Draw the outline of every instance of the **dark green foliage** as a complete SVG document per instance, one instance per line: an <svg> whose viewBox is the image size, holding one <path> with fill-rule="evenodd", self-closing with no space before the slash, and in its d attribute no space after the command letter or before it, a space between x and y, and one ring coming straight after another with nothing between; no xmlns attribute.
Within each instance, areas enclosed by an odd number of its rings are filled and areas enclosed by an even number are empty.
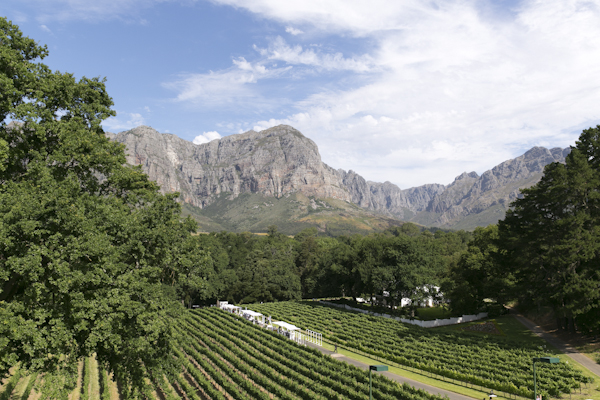
<svg viewBox="0 0 600 400"><path fill-rule="evenodd" d="M101 366L111 371L129 387L143 386L147 370L173 368L170 324L166 321L179 312L178 301L172 294L178 291L184 299L191 290L208 296L203 280L211 275L212 262L189 236L197 227L191 220L181 221L176 195L163 196L140 170L126 165L122 146L107 139L101 127L101 121L115 114L103 81L97 78L76 80L72 75L52 71L38 60L47 54L46 48L23 36L17 26L0 17L0 156L3 160L0 177L0 375L5 375L10 367L20 361L25 369L45 372L43 394L49 398L63 398L75 382L73 378L78 360L96 353ZM181 280L191 281L187 286L177 286Z"/></svg>
<svg viewBox="0 0 600 400"><path fill-rule="evenodd" d="M27 400L29 397L33 389L35 384L38 377L38 373L33 373L29 378L28 384L24 390L20 400ZM109 400L111 399L106 399Z"/></svg>
<svg viewBox="0 0 600 400"><path fill-rule="evenodd" d="M443 288L450 302L452 310L458 314L475 314L482 311L486 311L485 298L500 303L507 301L507 293L513 284L512 275L501 269L497 261L498 255L498 228L495 224L484 228L476 228L473 239L469 242L467 251L462 254L456 264L452 266L449 272L449 278Z"/></svg>
<svg viewBox="0 0 600 400"><path fill-rule="evenodd" d="M236 234L223 232L215 236L221 243L220 248L227 252L227 256L213 244L213 251L220 255L222 261L229 259L229 263L226 269L220 269L217 286L221 289L218 295L219 298L243 303L263 301L298 299L301 293L300 278L295 267L296 251L294 241L286 236L279 233L273 225L268 236L258 236L248 233ZM208 242L204 238L202 242Z"/></svg>
<svg viewBox="0 0 600 400"><path fill-rule="evenodd" d="M268 236L260 236L249 233L238 234L222 232L217 234L199 235L199 243L211 256L215 263L216 278L211 286L215 288L217 299L243 303L318 297L382 295L384 291L391 293L388 303L398 304L402 297L413 298L415 305L429 295L422 287L440 284L445 277L446 271L466 246L466 237L460 233L438 231L435 235L427 231L416 234L412 231L407 234L400 230L384 234L333 238L318 236L316 228L308 228L300 232L293 238L282 235L275 226L270 226Z"/></svg>
<svg viewBox="0 0 600 400"><path fill-rule="evenodd" d="M103 400L110 400L110 387L109 378L106 370L102 368L99 365L98 370L100 390L100 399Z"/></svg>
<svg viewBox="0 0 600 400"><path fill-rule="evenodd" d="M21 378L22 373L22 369L17 369L14 374L10 377L4 386L3 391L0 395L0 400L10 400L13 391L16 386Z"/></svg>
<svg viewBox="0 0 600 400"><path fill-rule="evenodd" d="M516 200L504 220L499 223L499 246L503 254L504 268L514 274L519 283L514 293L521 301L521 305L540 306L547 305L553 308L559 320L567 319L572 329L574 320L580 328L600 332L600 238L600 126L584 130L566 160L566 164L553 163L546 166L542 181L529 189L523 190L524 197Z"/></svg>
<svg viewBox="0 0 600 400"><path fill-rule="evenodd" d="M90 396L90 392L89 391L90 387L91 365L91 361L89 357L84 358L83 377L81 391L80 400L88 400Z"/></svg>

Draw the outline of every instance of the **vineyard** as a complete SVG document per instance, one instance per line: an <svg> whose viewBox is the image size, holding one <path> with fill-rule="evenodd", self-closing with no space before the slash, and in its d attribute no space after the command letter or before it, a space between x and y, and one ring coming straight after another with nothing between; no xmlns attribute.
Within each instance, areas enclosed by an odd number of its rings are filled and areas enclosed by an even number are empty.
<svg viewBox="0 0 600 400"><path fill-rule="evenodd" d="M471 334L439 332L397 322L389 319L348 312L315 304L311 302L280 302L276 303L255 304L248 307L254 310L277 319L284 319L306 329L314 329L323 333L323 337L331 343L358 350L381 359L433 373L453 379L530 398L533 396L532 358L549 355L539 348L512 342L502 338L487 337L485 341ZM593 380L565 363L539 366L538 385L544 394L557 398L561 393L568 394Z"/></svg>
<svg viewBox="0 0 600 400"><path fill-rule="evenodd" d="M288 400L307 399L349 399L368 400L368 373L357 368L328 357L313 349L297 345L284 337L257 327L240 318L215 308L209 308L189 313L175 325L179 338L177 356L182 362L183 368L180 374L170 379L165 376L153 376L144 393L145 397L169 400L177 399L204 400L283 399ZM69 396L69 400L106 400L120 398L114 382L110 381L105 371L99 371L92 358L87 358L80 369L79 388ZM438 397L405 385L401 385L377 374L373 381L373 398L381 400L442 400ZM0 400L49 398L49 394L37 393L34 382L42 380L44 376L27 375L24 371L16 370L0 389Z"/></svg>

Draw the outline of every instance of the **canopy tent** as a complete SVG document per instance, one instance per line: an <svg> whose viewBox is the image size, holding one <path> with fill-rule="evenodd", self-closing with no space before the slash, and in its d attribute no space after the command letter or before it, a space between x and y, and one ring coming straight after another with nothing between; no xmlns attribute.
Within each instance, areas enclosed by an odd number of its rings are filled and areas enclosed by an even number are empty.
<svg viewBox="0 0 600 400"><path fill-rule="evenodd" d="M263 314L250 310L244 310L243 313L243 315L247 315L253 317L258 317L263 316Z"/></svg>
<svg viewBox="0 0 600 400"><path fill-rule="evenodd" d="M231 313L236 314L240 314L242 309L241 307L230 304L223 304L220 308Z"/></svg>
<svg viewBox="0 0 600 400"><path fill-rule="evenodd" d="M242 312L242 316L248 320L253 322L255 324L260 324L261 326L264 325L264 321L265 319L263 314L250 310L243 310Z"/></svg>
<svg viewBox="0 0 600 400"><path fill-rule="evenodd" d="M280 327L288 331L301 331L301 329L293 325L283 321L273 321L272 324Z"/></svg>
<svg viewBox="0 0 600 400"><path fill-rule="evenodd" d="M272 323L273 327L277 327L279 333L296 342L300 344L304 344L304 338L302 334L301 328L296 327L296 326L283 321L274 321Z"/></svg>

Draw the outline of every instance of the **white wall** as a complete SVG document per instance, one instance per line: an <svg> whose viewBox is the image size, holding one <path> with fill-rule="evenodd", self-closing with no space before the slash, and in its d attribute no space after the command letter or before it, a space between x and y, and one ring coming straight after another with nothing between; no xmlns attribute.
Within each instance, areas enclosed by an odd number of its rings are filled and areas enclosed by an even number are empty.
<svg viewBox="0 0 600 400"><path fill-rule="evenodd" d="M365 314L387 318L392 318L403 323L413 324L424 328L428 328L442 326L451 325L469 322L485 318L489 315L487 312L480 313L475 315L464 315L459 317L426 321L406 319L397 317L393 317L390 315L377 313L362 309L351 307L347 305L338 304L325 301L319 301L319 303L357 312Z"/></svg>

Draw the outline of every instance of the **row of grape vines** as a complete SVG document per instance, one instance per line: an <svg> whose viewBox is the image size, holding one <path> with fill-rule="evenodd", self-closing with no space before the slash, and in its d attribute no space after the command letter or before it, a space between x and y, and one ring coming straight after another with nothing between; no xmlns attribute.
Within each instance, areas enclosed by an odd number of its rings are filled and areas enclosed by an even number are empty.
<svg viewBox="0 0 600 400"><path fill-rule="evenodd" d="M163 375L152 375L142 393L145 398L167 400L185 399L194 400L255 400L280 399L284 400L335 399L368 400L369 396L369 377L367 372L324 355L314 349L298 345L282 336L255 326L240 318L215 308L208 308L188 313L174 323L178 345L175 356L181 361L182 372L169 378ZM120 397L109 377L92 358L86 358L80 368L80 386L75 397L84 400L92 399L109 400ZM373 398L379 400L441 400L441 398L406 385L401 385L376 373L373 377ZM12 376L0 390L0 400L8 399L53 398L36 391L43 376L29 375L17 368Z"/></svg>
<svg viewBox="0 0 600 400"><path fill-rule="evenodd" d="M177 325L179 331L181 350L180 356L186 369L186 378L200 393L210 391L205 398L224 399L364 399L369 399L368 386L369 378L366 372L322 354L316 350L298 345L275 333L264 330L219 309L212 308L200 310L190 314ZM400 385L382 376L376 376L373 381L373 399L436 400L440 398L406 385Z"/></svg>
<svg viewBox="0 0 600 400"><path fill-rule="evenodd" d="M0 385L0 400L22 400L53 399L67 397L69 393L58 389L51 384L45 384L44 380L48 379L45 375L23 370L17 366L13 369L13 373L6 380L4 385ZM70 393L69 398L76 398L79 400L111 400L110 391L110 385L115 386L116 392L116 383L111 380L107 372L97 365L93 357L88 357L82 361L78 372L79 376L79 383L74 391Z"/></svg>
<svg viewBox="0 0 600 400"><path fill-rule="evenodd" d="M355 349L379 358L457 380L530 398L533 392L533 378L531 370L532 358L549 355L539 348L488 336L483 341L481 337L459 332L451 333L425 329L384 318L349 312L319 305L312 302L281 302L250 305L250 309L293 323L302 328L320 331L332 343ZM556 398L562 393L568 393L593 380L565 363L551 365L539 365L538 385L542 392Z"/></svg>

